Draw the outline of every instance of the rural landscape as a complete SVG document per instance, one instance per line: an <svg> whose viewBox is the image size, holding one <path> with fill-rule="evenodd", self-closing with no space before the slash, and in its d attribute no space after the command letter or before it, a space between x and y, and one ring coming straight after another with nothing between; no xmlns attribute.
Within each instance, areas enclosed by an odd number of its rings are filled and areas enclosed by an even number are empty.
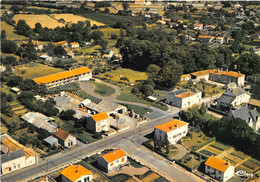
<svg viewBox="0 0 260 182"><path fill-rule="evenodd" d="M2 0L1 5L1 137L1 181L58 182L85 182L89 181L100 182L171 182L221 181L226 182L256 182L260 180L260 25L260 3L256 1L152 1L144 0L122 1L79 1L57 0L36 1L24 0L16 1Z"/></svg>

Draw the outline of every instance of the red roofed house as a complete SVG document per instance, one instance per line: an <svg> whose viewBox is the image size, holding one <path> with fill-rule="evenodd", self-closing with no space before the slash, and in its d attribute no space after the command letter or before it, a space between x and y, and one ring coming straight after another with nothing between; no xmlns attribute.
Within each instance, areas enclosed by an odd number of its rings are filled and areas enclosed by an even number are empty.
<svg viewBox="0 0 260 182"><path fill-rule="evenodd" d="M190 107L201 102L201 100L202 92L193 92L185 90L173 90L175 91L168 92L166 95L166 103L180 108L185 108Z"/></svg>
<svg viewBox="0 0 260 182"><path fill-rule="evenodd" d="M87 169L80 165L70 165L61 172L62 182L87 182L92 181L92 177L93 173Z"/></svg>
<svg viewBox="0 0 260 182"><path fill-rule="evenodd" d="M85 81L90 79L91 77L92 79L92 72L89 68L85 67L80 67L82 68L78 68L68 71L61 72L45 76L33 79L38 85L46 85L47 89L63 85L68 84L72 82L79 81Z"/></svg>
<svg viewBox="0 0 260 182"><path fill-rule="evenodd" d="M97 163L99 167L103 170L108 173L115 171L117 171L122 167L127 164L128 164L127 155L122 149L115 149L117 150L113 150L104 154L101 154L97 159Z"/></svg>
<svg viewBox="0 0 260 182"><path fill-rule="evenodd" d="M226 84L234 82L235 83L239 86L243 86L245 81L245 75L240 73L240 72L229 71L225 71L217 70L217 71L209 73L209 80L216 82L218 82Z"/></svg>
<svg viewBox="0 0 260 182"><path fill-rule="evenodd" d="M101 113L91 116L87 118L86 127L89 130L94 133L99 132L105 131L105 132L110 130L110 118L108 114L104 112L102 113Z"/></svg>
<svg viewBox="0 0 260 182"><path fill-rule="evenodd" d="M210 176L220 181L225 182L227 181L234 176L234 172L235 170L234 166L231 165L227 162L223 160L213 156L211 156L205 163L205 173L206 173Z"/></svg>
<svg viewBox="0 0 260 182"><path fill-rule="evenodd" d="M171 144L175 144L183 137L188 133L188 123L175 119L174 119L170 121L160 125L155 126L154 129L154 134L157 138L159 140L163 143L165 143L166 136L167 136L170 143Z"/></svg>
<svg viewBox="0 0 260 182"><path fill-rule="evenodd" d="M76 137L64 130L60 128L59 127L55 133L54 134L54 138L55 136L58 140L58 143L61 144L61 145L69 148L70 147L76 145Z"/></svg>

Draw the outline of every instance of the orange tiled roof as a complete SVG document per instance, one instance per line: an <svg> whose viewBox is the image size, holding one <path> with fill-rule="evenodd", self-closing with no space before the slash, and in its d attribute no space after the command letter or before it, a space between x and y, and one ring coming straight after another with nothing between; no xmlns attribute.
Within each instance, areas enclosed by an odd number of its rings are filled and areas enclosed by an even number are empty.
<svg viewBox="0 0 260 182"><path fill-rule="evenodd" d="M223 37L218 37L215 39L223 39Z"/></svg>
<svg viewBox="0 0 260 182"><path fill-rule="evenodd" d="M196 23L192 25L195 27L199 26L203 25L202 26L204 25L201 23Z"/></svg>
<svg viewBox="0 0 260 182"><path fill-rule="evenodd" d="M237 72L231 71L218 71L212 74L225 75L236 77L241 77L245 75Z"/></svg>
<svg viewBox="0 0 260 182"><path fill-rule="evenodd" d="M213 36L209 36L199 35L198 39L199 38L215 38Z"/></svg>
<svg viewBox="0 0 260 182"><path fill-rule="evenodd" d="M65 141L68 137L70 134L71 136L71 134L64 130L60 128L58 128L56 132L55 131L54 135Z"/></svg>
<svg viewBox="0 0 260 182"><path fill-rule="evenodd" d="M101 155L99 156L104 157L105 160L109 163L121 158L127 155L126 154L122 149L117 149L112 151L111 151Z"/></svg>
<svg viewBox="0 0 260 182"><path fill-rule="evenodd" d="M155 126L155 128L156 128L163 131L168 132L176 129L177 128L187 125L189 123L186 123L186 122L175 119L174 119L170 121L160 125Z"/></svg>
<svg viewBox="0 0 260 182"><path fill-rule="evenodd" d="M72 45L80 45L76 42L71 42L73 43L69 43Z"/></svg>
<svg viewBox="0 0 260 182"><path fill-rule="evenodd" d="M69 166L62 171L61 174L67 178L72 181L76 181L77 180L84 175L92 175L93 173L87 169L80 165L72 165L70 166Z"/></svg>
<svg viewBox="0 0 260 182"><path fill-rule="evenodd" d="M184 78L191 77L191 75L189 74L185 74L180 76L182 77L180 78Z"/></svg>
<svg viewBox="0 0 260 182"><path fill-rule="evenodd" d="M197 76L208 75L210 74L208 73L213 73L218 71L216 70L209 70L211 69L207 70L199 71L191 73L191 75Z"/></svg>
<svg viewBox="0 0 260 182"><path fill-rule="evenodd" d="M97 122L105 119L108 119L109 117L107 113L103 112L104 113L100 113L92 116L93 120Z"/></svg>
<svg viewBox="0 0 260 182"><path fill-rule="evenodd" d="M30 157L31 156L35 156L35 153L30 149L17 142L17 141L10 137L6 137L0 142L7 147L12 151L14 151L22 149L24 152L26 158Z"/></svg>
<svg viewBox="0 0 260 182"><path fill-rule="evenodd" d="M60 72L58 73L45 76L33 79L38 85L39 83L39 85L48 83L62 79L74 76L84 73L86 73L92 71L88 68L86 67L83 67L75 69L68 71Z"/></svg>
<svg viewBox="0 0 260 182"><path fill-rule="evenodd" d="M176 97L182 98L186 98L194 95L197 93L191 92L187 92L180 94L176 95Z"/></svg>
<svg viewBox="0 0 260 182"><path fill-rule="evenodd" d="M57 45L66 44L68 42L66 41L59 41L61 42L57 42L53 43L53 45Z"/></svg>
<svg viewBox="0 0 260 182"><path fill-rule="evenodd" d="M213 156L212 156L205 162L205 166L206 165L222 172L225 172L230 165L226 161Z"/></svg>

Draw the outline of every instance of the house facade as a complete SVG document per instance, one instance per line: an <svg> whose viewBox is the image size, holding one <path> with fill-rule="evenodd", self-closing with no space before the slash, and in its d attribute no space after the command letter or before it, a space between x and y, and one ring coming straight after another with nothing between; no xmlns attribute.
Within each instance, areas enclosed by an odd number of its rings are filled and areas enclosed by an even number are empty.
<svg viewBox="0 0 260 182"><path fill-rule="evenodd" d="M250 96L246 91L239 87L233 89L232 90L228 90L224 93L222 95L217 101L218 106L220 107L224 107L229 108L238 106L243 103L248 103L250 98Z"/></svg>
<svg viewBox="0 0 260 182"><path fill-rule="evenodd" d="M92 72L89 68L85 67L80 67L82 68L78 68L68 71L66 71L58 73L45 76L33 79L38 85L46 85L47 89L53 88L56 87L67 84L78 81L86 81L92 78Z"/></svg>
<svg viewBox="0 0 260 182"><path fill-rule="evenodd" d="M87 118L86 127L89 130L94 133L99 132L105 131L106 132L110 130L110 118L108 114L104 112L102 113L100 113Z"/></svg>
<svg viewBox="0 0 260 182"><path fill-rule="evenodd" d="M189 81L191 79L191 75L189 74L183 74L185 75L181 75L181 81Z"/></svg>
<svg viewBox="0 0 260 182"><path fill-rule="evenodd" d="M207 43L211 43L213 41L214 37L213 36L209 36L199 35L198 38L199 41L202 42Z"/></svg>
<svg viewBox="0 0 260 182"><path fill-rule="evenodd" d="M223 160L213 156L211 156L205 163L205 173L214 178L222 182L225 182L232 178L234 175L235 168L227 162Z"/></svg>
<svg viewBox="0 0 260 182"><path fill-rule="evenodd" d="M71 42L73 43L70 43L72 49L79 48L79 43L75 42Z"/></svg>
<svg viewBox="0 0 260 182"><path fill-rule="evenodd" d="M2 136L1 134L1 151L2 155L0 156L1 162L1 174L5 174L30 166L38 163L38 158L35 152L19 143L8 135L7 134L3 134Z"/></svg>
<svg viewBox="0 0 260 182"><path fill-rule="evenodd" d="M158 140L159 140L163 143L165 143L166 137L167 137L170 144L175 144L183 137L187 135L188 131L188 123L175 119L160 125L155 126L154 129L154 134Z"/></svg>
<svg viewBox="0 0 260 182"><path fill-rule="evenodd" d="M93 177L93 173L89 170L80 165L70 165L61 172L61 174L62 182L87 182L92 181Z"/></svg>
<svg viewBox="0 0 260 182"><path fill-rule="evenodd" d="M233 82L237 84L239 86L243 86L245 81L245 75L238 72L231 71L227 72L229 71L220 71L218 70L217 72L213 72L209 73L209 80L216 82L227 84Z"/></svg>
<svg viewBox="0 0 260 182"><path fill-rule="evenodd" d="M260 119L259 114L256 109L251 110L246 106L244 106L240 108L235 110L230 110L230 113L229 111L228 116L234 118L234 119L239 118L246 121L249 126L255 131L258 131L260 128Z"/></svg>
<svg viewBox="0 0 260 182"><path fill-rule="evenodd" d="M76 145L76 137L64 130L60 128L59 127L55 133L54 134L54 138L55 136L58 140L58 143L63 146L66 147L70 148L71 147Z"/></svg>
<svg viewBox="0 0 260 182"><path fill-rule="evenodd" d="M128 164L127 155L122 149L115 149L117 150L113 150L104 154L101 154L97 159L97 163L99 167L100 168L106 172L108 173L112 172L117 171L123 166Z"/></svg>
<svg viewBox="0 0 260 182"><path fill-rule="evenodd" d="M185 108L190 107L201 102L201 98L202 94L201 92L197 92L197 93L185 90L174 90L176 91L168 92L166 95L166 103L180 108Z"/></svg>

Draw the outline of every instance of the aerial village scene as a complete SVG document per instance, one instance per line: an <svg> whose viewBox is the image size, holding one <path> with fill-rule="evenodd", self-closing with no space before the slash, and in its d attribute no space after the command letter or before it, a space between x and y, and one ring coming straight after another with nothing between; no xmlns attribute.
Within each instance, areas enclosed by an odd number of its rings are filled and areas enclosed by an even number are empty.
<svg viewBox="0 0 260 182"><path fill-rule="evenodd" d="M159 0L72 0L2 0L0 5L1 9L1 60L0 68L1 90L1 169L0 181L7 182L171 182L260 182L260 1L215 1L211 0L193 1L173 0L169 1Z"/></svg>

